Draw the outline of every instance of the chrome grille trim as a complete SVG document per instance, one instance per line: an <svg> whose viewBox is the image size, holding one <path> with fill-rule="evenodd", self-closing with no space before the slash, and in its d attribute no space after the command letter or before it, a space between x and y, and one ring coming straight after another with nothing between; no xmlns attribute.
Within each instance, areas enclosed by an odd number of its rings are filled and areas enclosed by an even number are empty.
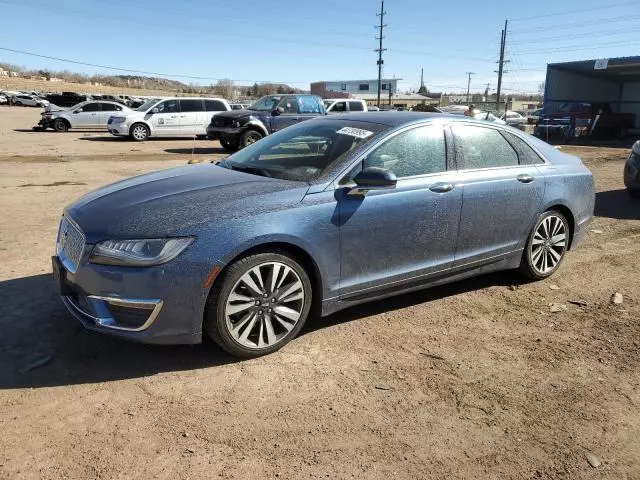
<svg viewBox="0 0 640 480"><path fill-rule="evenodd" d="M72 273L76 271L84 251L86 240L83 233L73 220L63 215L61 220L56 243L56 252L62 263L67 270Z"/></svg>

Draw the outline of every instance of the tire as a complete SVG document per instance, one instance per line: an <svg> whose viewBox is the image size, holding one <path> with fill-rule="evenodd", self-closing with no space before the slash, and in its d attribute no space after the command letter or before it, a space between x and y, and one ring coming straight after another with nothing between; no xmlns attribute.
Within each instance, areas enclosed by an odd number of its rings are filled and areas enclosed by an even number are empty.
<svg viewBox="0 0 640 480"><path fill-rule="evenodd" d="M564 258L567 250L571 234L569 224L565 216L560 212L550 209L541 215L529 235L523 254L519 270L526 277L533 280L541 280L550 276L558 269ZM551 235L544 233L550 229Z"/></svg>
<svg viewBox="0 0 640 480"><path fill-rule="evenodd" d="M256 130L247 130L241 135L240 140L240 148L244 148L258 141L263 138L263 134Z"/></svg>
<svg viewBox="0 0 640 480"><path fill-rule="evenodd" d="M63 119L59 118L54 120L53 125L52 125L54 130L58 132L67 132L69 128L69 124Z"/></svg>
<svg viewBox="0 0 640 480"><path fill-rule="evenodd" d="M136 123L131 126L130 131L130 138L135 141L145 141L149 138L150 134L149 128L145 125L141 123Z"/></svg>
<svg viewBox="0 0 640 480"><path fill-rule="evenodd" d="M640 199L640 189L627 189L627 192L631 198L638 199Z"/></svg>
<svg viewBox="0 0 640 480"><path fill-rule="evenodd" d="M221 137L219 140L222 147L226 150L230 152L234 152L238 150L238 139L234 137Z"/></svg>
<svg viewBox="0 0 640 480"><path fill-rule="evenodd" d="M203 329L221 348L233 355L244 358L253 358L268 354L280 349L296 336L303 327L308 317L312 303L312 287L307 273L297 260L282 250L268 253L258 253L247 256L230 265L216 281L207 301ZM272 289L272 279L275 274L276 287Z"/></svg>
<svg viewBox="0 0 640 480"><path fill-rule="evenodd" d="M20 101L16 101L14 104L14 106L23 106L23 103Z"/></svg>

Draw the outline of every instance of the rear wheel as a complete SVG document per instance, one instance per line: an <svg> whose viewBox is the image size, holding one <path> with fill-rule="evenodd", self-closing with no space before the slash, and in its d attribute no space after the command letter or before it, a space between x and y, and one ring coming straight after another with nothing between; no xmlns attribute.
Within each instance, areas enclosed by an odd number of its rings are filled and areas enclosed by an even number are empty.
<svg viewBox="0 0 640 480"><path fill-rule="evenodd" d="M144 141L149 138L150 132L147 126L143 124L139 123L133 125L130 130L130 137L135 141Z"/></svg>
<svg viewBox="0 0 640 480"><path fill-rule="evenodd" d="M21 101L17 101L13 104L16 106L23 106L23 103Z"/></svg>
<svg viewBox="0 0 640 480"><path fill-rule="evenodd" d="M570 227L567 220L563 214L557 211L551 210L542 214L529 236L522 258L520 268L521 273L532 280L540 280L551 276L558 268L564 257L569 244Z"/></svg>
<svg viewBox="0 0 640 480"><path fill-rule="evenodd" d="M204 322L204 330L220 347L234 355L246 358L256 357L274 352L282 347L297 335L302 328L309 314L312 301L312 292L310 280L305 270L295 259L284 252L273 252L250 255L237 261L226 269L216 283L209 297Z"/></svg>
<svg viewBox="0 0 640 480"><path fill-rule="evenodd" d="M255 130L247 130L241 135L240 140L240 145L242 149L258 141L263 138L263 134Z"/></svg>
<svg viewBox="0 0 640 480"><path fill-rule="evenodd" d="M220 141L221 146L226 150L232 152L234 152L238 150L238 139L234 137L221 137L219 141Z"/></svg>
<svg viewBox="0 0 640 480"><path fill-rule="evenodd" d="M53 129L58 132L64 132L68 131L69 127L68 123L63 119L57 118L59 119L54 120L53 125Z"/></svg>

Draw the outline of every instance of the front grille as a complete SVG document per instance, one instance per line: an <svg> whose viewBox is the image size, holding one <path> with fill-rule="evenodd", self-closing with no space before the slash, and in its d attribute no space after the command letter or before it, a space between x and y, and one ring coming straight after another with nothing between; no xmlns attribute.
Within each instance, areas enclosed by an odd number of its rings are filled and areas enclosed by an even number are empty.
<svg viewBox="0 0 640 480"><path fill-rule="evenodd" d="M85 242L85 236L73 222L63 216L60 225L57 241L57 254L65 267L72 273L76 271L84 250Z"/></svg>
<svg viewBox="0 0 640 480"><path fill-rule="evenodd" d="M219 116L214 116L212 119L212 125L215 127L229 127L233 125L234 121L233 119L223 117Z"/></svg>

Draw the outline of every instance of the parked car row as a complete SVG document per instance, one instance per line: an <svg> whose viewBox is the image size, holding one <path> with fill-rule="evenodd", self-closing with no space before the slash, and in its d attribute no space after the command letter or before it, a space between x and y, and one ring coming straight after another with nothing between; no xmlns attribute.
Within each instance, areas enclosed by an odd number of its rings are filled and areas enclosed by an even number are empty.
<svg viewBox="0 0 640 480"><path fill-rule="evenodd" d="M13 91L1 90L0 93L0 104L17 106L36 107L41 107L41 108L49 106L50 102L46 99L40 97L34 93L30 93Z"/></svg>

